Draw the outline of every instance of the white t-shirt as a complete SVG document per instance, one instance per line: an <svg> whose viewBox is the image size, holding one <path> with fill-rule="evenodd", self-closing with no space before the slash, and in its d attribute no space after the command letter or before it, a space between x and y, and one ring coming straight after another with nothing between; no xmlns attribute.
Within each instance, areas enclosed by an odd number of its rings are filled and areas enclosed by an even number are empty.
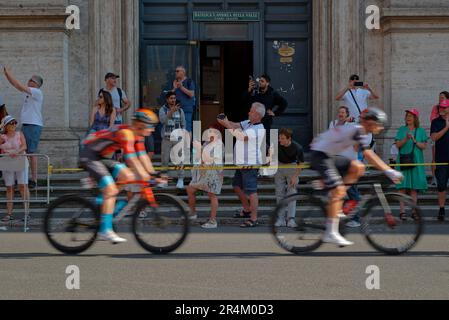
<svg viewBox="0 0 449 320"><path fill-rule="evenodd" d="M360 118L360 113L361 112L367 108L368 108L368 100L371 96L371 92L369 90L358 88L354 89L356 90L351 89L352 92L357 102L360 109L359 113L359 111L355 102L351 94L348 90L343 97L344 104L347 108L348 106L350 116L353 117L358 122L359 116Z"/></svg>
<svg viewBox="0 0 449 320"><path fill-rule="evenodd" d="M116 87L115 87L110 91L105 88L102 89L110 93L112 97L113 105L116 109L120 109L121 107L121 105L120 96ZM116 117L116 121L123 121L123 118L121 113L117 113ZM122 91L122 99L128 99L124 90L120 90Z"/></svg>
<svg viewBox="0 0 449 320"><path fill-rule="evenodd" d="M346 149L337 154L352 160L356 160L358 159L358 155L354 148L354 144ZM338 121L339 120L335 120L329 123L329 129L333 129L340 126L337 125ZM354 126L354 123L345 122L343 126Z"/></svg>
<svg viewBox="0 0 449 320"><path fill-rule="evenodd" d="M37 88L30 88L31 94L25 93L24 103L21 112L21 124L30 124L34 125L43 126L42 110L43 100L43 94L41 90Z"/></svg>
<svg viewBox="0 0 449 320"><path fill-rule="evenodd" d="M343 126L338 126L327 131L321 134L313 140L311 146L311 150L320 151L330 156L339 155L346 150L356 145L360 145L361 151L369 149L369 141L364 133L363 127L357 124L352 125Z"/></svg>
<svg viewBox="0 0 449 320"><path fill-rule="evenodd" d="M248 141L237 140L235 146L234 152L235 162L236 165L262 165L262 156L264 152L261 147L265 139L265 129L262 123L252 124L247 120L240 123L241 128L244 133L248 136Z"/></svg>

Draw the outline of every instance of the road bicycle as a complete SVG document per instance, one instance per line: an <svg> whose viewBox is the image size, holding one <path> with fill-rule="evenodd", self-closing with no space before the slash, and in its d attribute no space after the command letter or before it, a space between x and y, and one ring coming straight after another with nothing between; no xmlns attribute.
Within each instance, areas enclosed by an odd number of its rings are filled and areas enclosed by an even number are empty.
<svg viewBox="0 0 449 320"><path fill-rule="evenodd" d="M354 185L372 185L374 192L362 196L361 200L351 212L340 219L340 233L345 235L345 223L355 216L356 212L360 212L361 224L360 230L369 244L378 251L390 255L400 255L411 249L418 242L423 230L423 222L420 208L415 205L411 197L400 193L384 193L380 182L385 179L375 175L370 177L372 180L361 180ZM312 187L312 191L306 190L288 196L279 202L271 217L271 231L279 245L286 250L295 254L301 254L315 250L323 244L322 239L326 226L326 209L328 202L330 189L317 190ZM295 221L297 226L293 228L275 226L279 216L288 216L288 209L295 213ZM402 213L406 213L406 218ZM401 211L401 202L403 206Z"/></svg>
<svg viewBox="0 0 449 320"><path fill-rule="evenodd" d="M152 187L156 185L155 181L132 181L124 183L117 183L117 185L137 185L141 187L140 193L134 193L133 197L121 209L117 203L117 209L113 219L114 229L118 228L118 222L127 220L138 243L146 250L155 254L165 254L178 249L186 239L189 229L189 223L188 214L184 202L177 197L170 194L158 193L153 193ZM76 194L69 194L61 197L51 202L46 212L44 220L44 232L51 245L58 250L66 254L78 254L86 250L93 245L99 232L101 211L100 205Z"/></svg>

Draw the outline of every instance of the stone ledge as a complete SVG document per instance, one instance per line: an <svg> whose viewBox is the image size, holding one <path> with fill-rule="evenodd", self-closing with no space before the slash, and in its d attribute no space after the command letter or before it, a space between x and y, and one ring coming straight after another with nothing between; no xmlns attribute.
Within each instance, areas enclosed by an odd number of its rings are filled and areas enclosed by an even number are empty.
<svg viewBox="0 0 449 320"><path fill-rule="evenodd" d="M0 30L5 31L56 31L69 33L67 32L65 25L66 18L70 15L65 12L66 8L62 6L55 7L0 7Z"/></svg>
<svg viewBox="0 0 449 320"><path fill-rule="evenodd" d="M445 8L382 8L381 18L382 32L386 34L389 33L412 32L429 32L440 33L442 32L447 33L449 29L449 11Z"/></svg>

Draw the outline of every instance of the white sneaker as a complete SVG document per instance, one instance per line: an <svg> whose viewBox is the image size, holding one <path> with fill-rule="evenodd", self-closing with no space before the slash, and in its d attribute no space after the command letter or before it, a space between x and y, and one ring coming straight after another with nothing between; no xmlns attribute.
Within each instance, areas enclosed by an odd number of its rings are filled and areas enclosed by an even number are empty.
<svg viewBox="0 0 449 320"><path fill-rule="evenodd" d="M214 229L218 227L217 221L212 219L210 219L210 220L202 225L201 226L202 228L207 229Z"/></svg>
<svg viewBox="0 0 449 320"><path fill-rule="evenodd" d="M281 217L278 217L277 221L275 222L275 226L278 227L286 227L286 223L285 218Z"/></svg>
<svg viewBox="0 0 449 320"><path fill-rule="evenodd" d="M287 227L291 228L295 228L298 227L297 222L296 224L295 218L292 217L288 219Z"/></svg>
<svg viewBox="0 0 449 320"><path fill-rule="evenodd" d="M127 242L127 240L118 236L115 232L111 231L107 231L106 233L98 233L98 240L101 241L109 241L113 243L114 244Z"/></svg>
<svg viewBox="0 0 449 320"><path fill-rule="evenodd" d="M182 179L178 179L178 181L176 187L178 189L183 189L184 187L184 180Z"/></svg>
<svg viewBox="0 0 449 320"><path fill-rule="evenodd" d="M352 220L346 223L347 228L348 227L353 228L359 227L362 225L359 222Z"/></svg>
<svg viewBox="0 0 449 320"><path fill-rule="evenodd" d="M336 244L340 246L346 246L353 245L354 243L345 239L344 237L337 233L325 233L325 234L322 239L323 242L327 243L331 243Z"/></svg>
<svg viewBox="0 0 449 320"><path fill-rule="evenodd" d="M189 215L189 220L196 220L198 217L196 214L194 215Z"/></svg>

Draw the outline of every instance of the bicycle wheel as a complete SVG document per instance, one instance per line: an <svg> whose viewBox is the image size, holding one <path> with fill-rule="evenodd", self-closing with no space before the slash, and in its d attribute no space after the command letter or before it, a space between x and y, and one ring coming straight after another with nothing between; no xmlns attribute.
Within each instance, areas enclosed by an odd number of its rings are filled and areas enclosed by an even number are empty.
<svg viewBox="0 0 449 320"><path fill-rule="evenodd" d="M412 199L406 196L398 194L385 194L389 209L385 210L378 198L373 198L368 201L366 208L361 217L361 229L369 244L379 251L391 255L399 255L411 249L417 242L423 230L423 225L421 212L420 208L413 203ZM400 212L406 213L409 218L404 221L400 219ZM402 211L400 205L402 201L404 208ZM412 218L414 213L414 219Z"/></svg>
<svg viewBox="0 0 449 320"><path fill-rule="evenodd" d="M137 241L144 249L155 254L165 254L175 250L184 242L188 233L189 225L187 212L184 208L183 202L176 197L168 194L154 194L158 207L154 207L144 199L140 200L136 207L135 213L133 216L133 231Z"/></svg>
<svg viewBox="0 0 449 320"><path fill-rule="evenodd" d="M51 203L46 212L44 220L44 232L51 245L61 252L68 254L77 254L86 250L92 245L96 238L99 227L100 219L100 214L97 207L92 203L86 199L75 195L68 195L57 199Z"/></svg>
<svg viewBox="0 0 449 320"><path fill-rule="evenodd" d="M276 208L271 217L271 229L277 243L286 250L295 254L299 254L315 250L322 245L322 239L326 226L326 211L324 203L317 198L298 194L294 194L283 199ZM280 226L275 226L278 221L278 217L288 217L294 211L295 217L296 227Z"/></svg>

